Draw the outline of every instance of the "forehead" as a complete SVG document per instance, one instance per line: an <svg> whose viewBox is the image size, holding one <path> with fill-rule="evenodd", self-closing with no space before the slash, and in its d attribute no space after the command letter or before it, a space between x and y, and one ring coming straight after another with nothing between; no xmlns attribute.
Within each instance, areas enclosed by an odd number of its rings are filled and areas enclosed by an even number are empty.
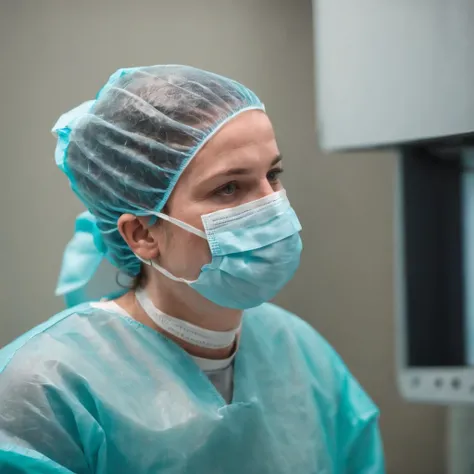
<svg viewBox="0 0 474 474"><path fill-rule="evenodd" d="M273 160L279 153L272 125L267 115L261 111L253 110L242 113L223 126L200 151L190 164L183 176L197 173L210 172L213 168L220 169L224 166L235 167L236 165L257 166L269 160Z"/></svg>

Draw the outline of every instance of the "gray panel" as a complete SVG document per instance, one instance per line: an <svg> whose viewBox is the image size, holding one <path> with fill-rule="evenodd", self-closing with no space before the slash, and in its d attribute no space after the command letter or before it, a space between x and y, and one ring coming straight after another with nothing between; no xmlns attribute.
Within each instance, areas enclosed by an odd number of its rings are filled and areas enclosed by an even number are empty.
<svg viewBox="0 0 474 474"><path fill-rule="evenodd" d="M318 127L322 146L327 149L360 148L470 132L474 131L474 1L468 0L314 0L314 22L315 26Z"/></svg>

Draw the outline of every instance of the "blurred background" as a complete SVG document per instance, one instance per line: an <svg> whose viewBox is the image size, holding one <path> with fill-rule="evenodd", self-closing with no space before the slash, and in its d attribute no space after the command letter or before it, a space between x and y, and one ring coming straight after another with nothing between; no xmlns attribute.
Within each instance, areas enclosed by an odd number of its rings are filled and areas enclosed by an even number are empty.
<svg viewBox="0 0 474 474"><path fill-rule="evenodd" d="M284 159L286 188L303 224L304 256L300 271L278 300L280 304L310 322L336 349L381 410L381 427L386 450L388 474L443 474L445 470L445 414L443 408L409 404L401 399L395 386L393 246L393 208L396 155L386 152L324 155L319 149L315 118L315 92L312 6L310 0L175 0L171 3L158 0L84 0L77 2L58 0L1 0L0 5L0 115L2 228L1 233L0 346L62 309L62 301L53 295L63 250L72 235L75 216L83 209L54 163L55 140L49 132L59 115L85 100L91 99L117 68L165 63L185 63L232 77L254 90L264 101L274 125Z"/></svg>

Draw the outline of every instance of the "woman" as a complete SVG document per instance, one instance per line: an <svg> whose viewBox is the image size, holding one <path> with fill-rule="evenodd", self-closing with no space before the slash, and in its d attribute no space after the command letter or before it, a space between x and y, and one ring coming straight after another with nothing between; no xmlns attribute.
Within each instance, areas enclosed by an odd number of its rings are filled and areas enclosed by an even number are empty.
<svg viewBox="0 0 474 474"><path fill-rule="evenodd" d="M298 267L301 249L300 224L281 185L282 162L272 127L260 100L247 88L226 78L185 66L157 66L122 70L114 74L96 98L62 117L54 129L59 137L55 160L70 180L71 187L89 210L78 218L75 235L66 252L58 290L70 304L82 302L104 257L134 281L130 290L114 296L107 290L94 288L101 300L73 306L0 351L0 472L67 473L383 473L383 458L377 423L378 411L328 344L302 320L268 303L289 281Z"/></svg>

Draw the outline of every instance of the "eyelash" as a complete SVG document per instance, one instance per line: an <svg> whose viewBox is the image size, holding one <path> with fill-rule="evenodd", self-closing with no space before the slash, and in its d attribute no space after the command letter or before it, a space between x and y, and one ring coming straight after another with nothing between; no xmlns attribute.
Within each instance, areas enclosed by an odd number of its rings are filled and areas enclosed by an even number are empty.
<svg viewBox="0 0 474 474"><path fill-rule="evenodd" d="M267 175L267 177L268 181L272 184L277 183L280 177L284 171L282 168L276 168L274 169L269 171ZM226 188L232 185L235 185L238 190L238 181L231 181L222 186L215 191L214 194L220 196L231 196L235 193L227 194L223 192ZM274 174L274 179L270 179L270 175Z"/></svg>
<svg viewBox="0 0 474 474"><path fill-rule="evenodd" d="M275 174L275 179L273 180L274 182L278 181L280 177L283 173L284 172L283 168L276 168L272 170L267 174L267 179L268 179L270 174ZM270 178L269 181L271 181Z"/></svg>

